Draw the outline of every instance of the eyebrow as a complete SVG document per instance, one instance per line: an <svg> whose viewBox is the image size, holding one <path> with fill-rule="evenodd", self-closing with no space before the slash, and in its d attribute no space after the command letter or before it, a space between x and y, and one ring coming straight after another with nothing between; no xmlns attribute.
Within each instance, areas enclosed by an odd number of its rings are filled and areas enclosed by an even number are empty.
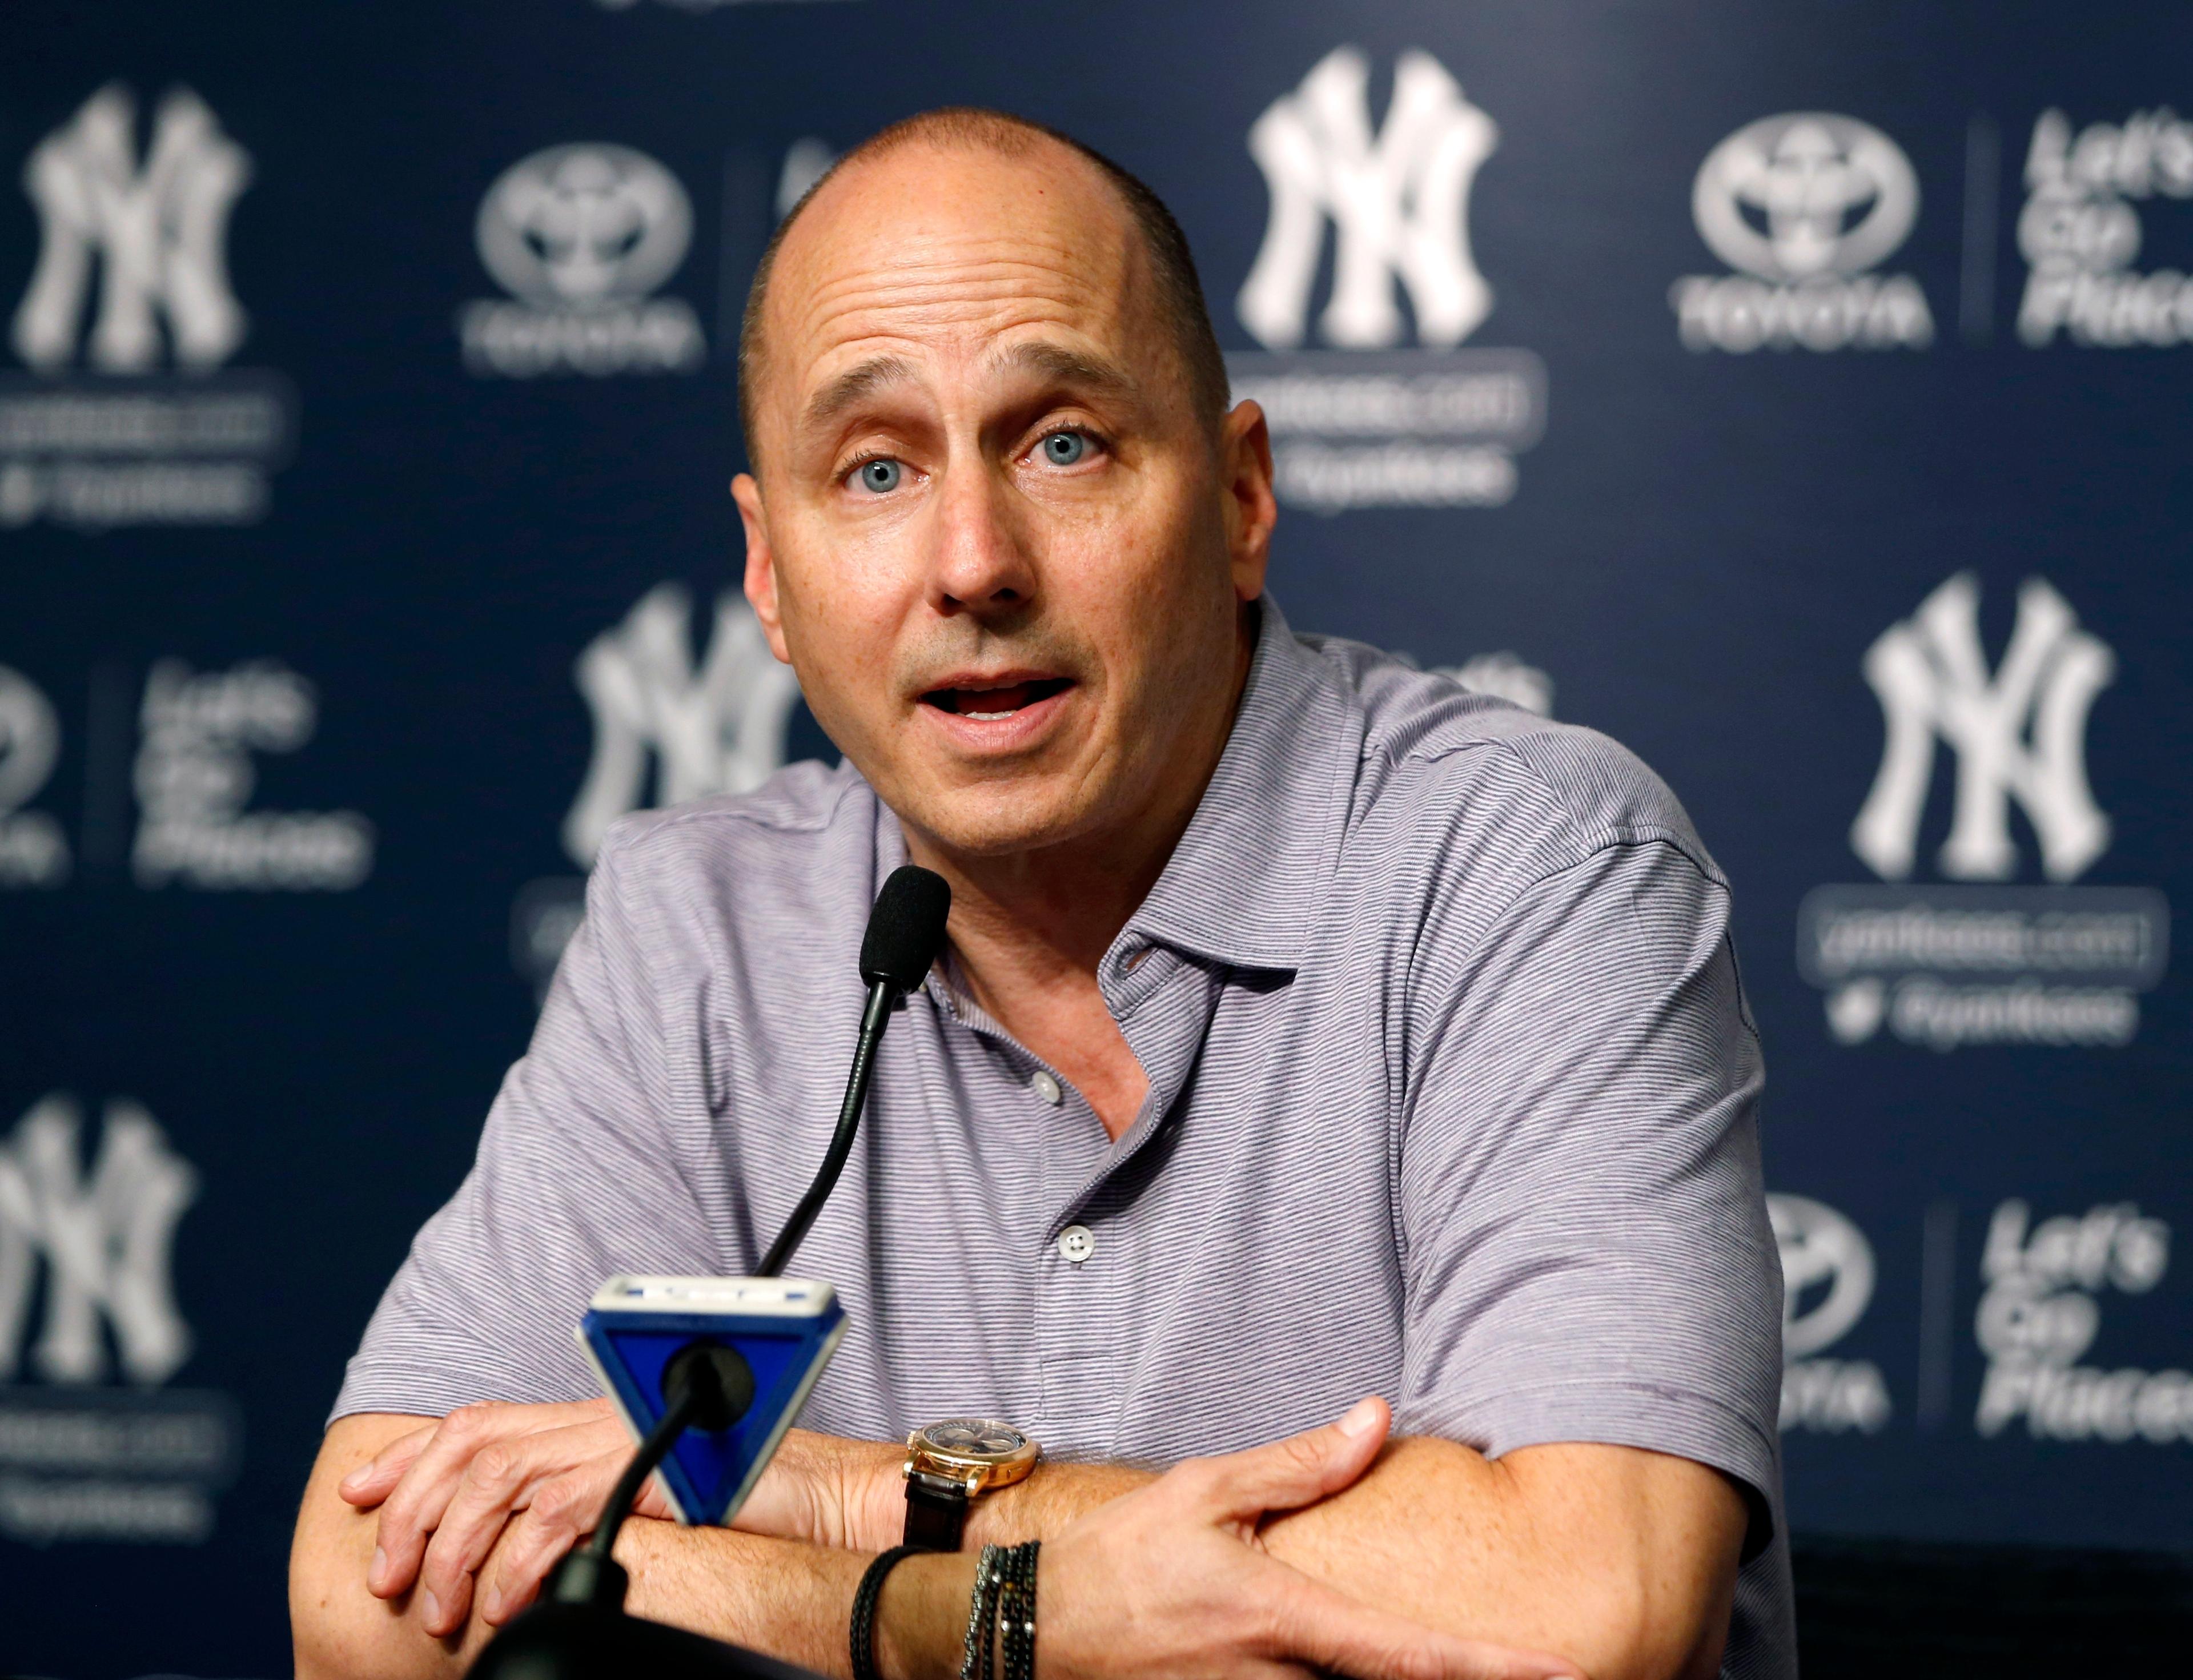
<svg viewBox="0 0 2193 1680"><path fill-rule="evenodd" d="M1131 394L1136 387L1133 379L1116 363L1054 344L1039 341L1014 345L993 358L993 368L1034 374L1055 384L1081 387L1096 394L1119 397ZM903 358L891 354L867 358L831 380L809 402L802 418L803 429L820 429L889 386L913 377L913 368Z"/></svg>
<svg viewBox="0 0 2193 1680"><path fill-rule="evenodd" d="M887 386L913 377L911 365L900 357L884 355L864 360L832 380L810 401L803 416L803 428L815 428L828 423Z"/></svg>
<svg viewBox="0 0 2193 1680"><path fill-rule="evenodd" d="M1125 396L1136 390L1136 382L1123 368L1113 362L1043 341L1016 344L993 358L994 366L1034 374L1058 384L1079 386L1102 395Z"/></svg>

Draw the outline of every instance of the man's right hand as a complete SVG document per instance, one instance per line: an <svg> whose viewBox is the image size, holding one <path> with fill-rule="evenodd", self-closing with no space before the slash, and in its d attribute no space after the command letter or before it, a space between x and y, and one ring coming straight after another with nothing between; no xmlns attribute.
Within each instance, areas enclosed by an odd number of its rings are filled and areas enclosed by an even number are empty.
<svg viewBox="0 0 2193 1680"><path fill-rule="evenodd" d="M496 1578L478 1582L481 1612L487 1622L499 1625L532 1601L540 1582L575 1542L590 1533L632 1450L631 1436L604 1402L536 1405L485 1403L462 1408L392 1442L341 1481L340 1498L361 1511L379 1508L376 1541L365 1585L375 1597L392 1600L417 1589L419 1619L427 1632L442 1637L462 1629L473 1606L476 1575L492 1553L497 1557ZM637 1515L666 1517L673 1514L651 1478L634 1504Z"/></svg>
<svg viewBox="0 0 2193 1680"><path fill-rule="evenodd" d="M421 1622L438 1637L461 1628L477 1597L483 1620L498 1626L528 1606L560 1558L592 1532L634 1448L632 1437L606 1400L553 1404L487 1403L464 1408L397 1438L339 1483L341 1499L360 1510L379 1509L378 1534L366 1586L375 1597L392 1600L418 1588ZM850 1487L879 1485L879 1467L888 1467L896 1494L899 1449L790 1431L738 1517L743 1530L830 1546L859 1544L849 1524ZM634 1514L666 1519L673 1514L652 1477L635 1501Z"/></svg>
<svg viewBox="0 0 2193 1680"><path fill-rule="evenodd" d="M1440 1634L1335 1591L1268 1556L1257 1537L1264 1517L1308 1506L1354 1483L1377 1457L1392 1421L1383 1401L1364 1400L1337 1422L1248 1451L1181 1464L1148 1484L1090 1512L1044 1545L1039 1566L1039 1647L1045 1680L1161 1673L1177 1680L1214 1680L1335 1672L1369 1680L1544 1680L1578 1675L1573 1666L1558 1658Z"/></svg>

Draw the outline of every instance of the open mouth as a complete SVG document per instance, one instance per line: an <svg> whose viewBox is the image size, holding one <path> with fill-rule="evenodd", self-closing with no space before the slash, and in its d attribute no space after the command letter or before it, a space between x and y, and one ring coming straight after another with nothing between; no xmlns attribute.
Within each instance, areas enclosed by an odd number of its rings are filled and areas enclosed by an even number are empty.
<svg viewBox="0 0 2193 1680"><path fill-rule="evenodd" d="M978 721L1000 721L1064 691L1072 685L1069 678L1041 678L983 687L954 687L935 689L921 696L924 703L945 711Z"/></svg>

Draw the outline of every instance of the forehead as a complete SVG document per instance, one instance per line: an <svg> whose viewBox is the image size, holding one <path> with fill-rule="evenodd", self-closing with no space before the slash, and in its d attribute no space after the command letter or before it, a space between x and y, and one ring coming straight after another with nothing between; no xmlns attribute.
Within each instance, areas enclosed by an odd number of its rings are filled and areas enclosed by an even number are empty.
<svg viewBox="0 0 2193 1680"><path fill-rule="evenodd" d="M1148 263L1124 203L1092 166L1055 142L1039 139L1022 156L914 144L848 169L827 183L787 237L772 276L764 327L771 398L790 403L850 365L881 353L927 363L976 356L1022 338L1060 337L1135 364L1150 353Z"/></svg>

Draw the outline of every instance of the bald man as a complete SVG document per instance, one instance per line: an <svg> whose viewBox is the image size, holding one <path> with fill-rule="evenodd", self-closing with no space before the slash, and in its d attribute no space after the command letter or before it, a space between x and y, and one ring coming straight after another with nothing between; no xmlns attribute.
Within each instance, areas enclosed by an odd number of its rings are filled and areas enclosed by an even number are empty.
<svg viewBox="0 0 2193 1680"><path fill-rule="evenodd" d="M1795 1672L1776 1444L1781 1284L1763 1210L1754 1116L1761 1066L1730 951L1727 885L1665 786L1605 738L1476 696L1360 645L1295 635L1263 589L1275 510L1266 423L1253 403L1234 405L1184 239L1146 187L1066 138L998 113L949 111L901 123L842 160L781 228L755 281L741 346L747 596L845 762L792 767L757 792L628 818L606 843L534 1041L490 1111L472 1174L416 1241L353 1359L298 1520L291 1600L301 1675L432 1675L458 1669L593 1524L631 1447L574 1351L569 1329L606 1274L747 1272L821 1159L862 995L852 960L876 887L909 859L952 883L948 948L885 1043L862 1145L798 1260L845 1300L850 1333L734 1530L679 1528L652 1493L620 1539L636 1611L845 1675L850 1603L871 1557L915 1531L936 1546L885 1579L873 1649L892 1680L958 1671L980 1545L1039 1539L1036 1666L1043 1675L1779 1676ZM1045 1449L1032 1475L971 1500L903 1471L909 1431L971 1416Z"/></svg>

